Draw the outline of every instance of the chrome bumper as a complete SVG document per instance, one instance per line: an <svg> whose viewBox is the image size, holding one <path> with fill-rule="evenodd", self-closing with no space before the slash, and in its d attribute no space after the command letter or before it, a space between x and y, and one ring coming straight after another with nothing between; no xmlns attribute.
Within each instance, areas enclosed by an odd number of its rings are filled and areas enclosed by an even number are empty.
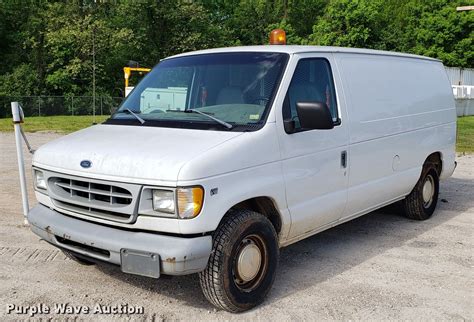
<svg viewBox="0 0 474 322"><path fill-rule="evenodd" d="M28 220L34 233L48 242L58 247L71 250L76 253L89 257L121 266L121 252L126 249L145 253L158 254L160 259L160 273L170 275L184 275L202 271L206 267L212 246L212 236L205 236L188 238L163 235L151 233L129 231L103 226L63 215L42 205L37 205L28 212Z"/></svg>

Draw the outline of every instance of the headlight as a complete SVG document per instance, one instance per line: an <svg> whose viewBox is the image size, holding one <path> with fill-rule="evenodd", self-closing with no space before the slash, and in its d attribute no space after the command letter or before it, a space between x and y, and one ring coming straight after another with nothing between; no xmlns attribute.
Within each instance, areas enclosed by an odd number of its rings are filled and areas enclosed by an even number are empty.
<svg viewBox="0 0 474 322"><path fill-rule="evenodd" d="M178 188L177 192L178 214L180 218L184 219L188 219L196 217L200 213L203 203L204 191L202 187L196 186L197 187L182 188Z"/></svg>
<svg viewBox="0 0 474 322"><path fill-rule="evenodd" d="M47 188L46 183L43 172L36 170L34 170L34 182L35 186L37 189L46 190Z"/></svg>
<svg viewBox="0 0 474 322"><path fill-rule="evenodd" d="M164 217L172 218L189 219L194 218L200 214L203 205L204 189L199 186L193 186L191 187L183 187L172 190L145 188L141 198L139 214ZM151 192L151 206L149 202L150 196Z"/></svg>
<svg viewBox="0 0 474 322"><path fill-rule="evenodd" d="M153 190L152 195L153 210L160 212L168 213L172 213L171 214L175 213L175 200L174 191L168 190Z"/></svg>

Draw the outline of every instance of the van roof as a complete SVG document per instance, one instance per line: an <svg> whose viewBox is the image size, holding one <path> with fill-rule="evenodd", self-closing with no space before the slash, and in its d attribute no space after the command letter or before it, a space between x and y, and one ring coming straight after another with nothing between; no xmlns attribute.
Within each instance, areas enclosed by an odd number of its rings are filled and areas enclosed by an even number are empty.
<svg viewBox="0 0 474 322"><path fill-rule="evenodd" d="M260 46L242 46L208 49L184 53L168 57L169 58L206 54L217 53L242 52L271 52L292 54L307 53L352 53L359 54L378 55L402 57L421 59L433 61L441 61L437 59L418 55L394 52L377 50L356 48L325 46L311 46L289 45L262 45Z"/></svg>

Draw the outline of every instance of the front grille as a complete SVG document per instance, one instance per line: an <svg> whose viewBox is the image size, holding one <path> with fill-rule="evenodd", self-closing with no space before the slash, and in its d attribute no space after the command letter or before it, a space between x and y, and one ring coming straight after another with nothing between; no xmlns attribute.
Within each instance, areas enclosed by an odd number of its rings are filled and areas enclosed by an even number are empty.
<svg viewBox="0 0 474 322"><path fill-rule="evenodd" d="M92 217L125 223L132 223L136 217L136 205L141 186L115 182L103 181L66 175L62 175L55 173L48 173L47 179L48 185L48 192L54 204L59 208L75 213Z"/></svg>
<svg viewBox="0 0 474 322"><path fill-rule="evenodd" d="M56 204L62 208L69 209L79 213L87 213L91 215L95 215L97 217L101 217L112 220L118 220L116 219L121 218L124 220L128 220L130 216L131 215L125 214L121 214L121 213L103 210L91 207L87 207L74 204L57 200L56 199Z"/></svg>
<svg viewBox="0 0 474 322"><path fill-rule="evenodd" d="M127 205L131 204L132 200L132 195L130 192L123 188L111 185L101 184L84 181L75 180L64 178L55 178L54 184L62 189L69 194L71 198L81 198L90 201L94 201L114 205L114 204Z"/></svg>

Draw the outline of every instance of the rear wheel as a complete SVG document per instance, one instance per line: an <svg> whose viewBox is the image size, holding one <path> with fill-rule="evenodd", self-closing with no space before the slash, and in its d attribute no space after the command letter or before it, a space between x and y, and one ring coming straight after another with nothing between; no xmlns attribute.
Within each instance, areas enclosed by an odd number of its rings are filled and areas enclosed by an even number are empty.
<svg viewBox="0 0 474 322"><path fill-rule="evenodd" d="M82 258L77 256L72 252L64 249L62 249L62 251L66 257L82 265L86 266L95 265L95 263Z"/></svg>
<svg viewBox="0 0 474 322"><path fill-rule="evenodd" d="M432 164L429 163L424 166L421 176L411 193L402 201L405 216L411 219L420 220L425 220L431 217L437 205L439 189L439 179L436 167Z"/></svg>
<svg viewBox="0 0 474 322"><path fill-rule="evenodd" d="M231 312L241 312L256 306L264 300L274 281L279 255L279 251L276 231L270 221L261 214L247 210L231 210L225 217L213 236L213 249L206 269L199 274L201 287L204 295L215 307Z"/></svg>

